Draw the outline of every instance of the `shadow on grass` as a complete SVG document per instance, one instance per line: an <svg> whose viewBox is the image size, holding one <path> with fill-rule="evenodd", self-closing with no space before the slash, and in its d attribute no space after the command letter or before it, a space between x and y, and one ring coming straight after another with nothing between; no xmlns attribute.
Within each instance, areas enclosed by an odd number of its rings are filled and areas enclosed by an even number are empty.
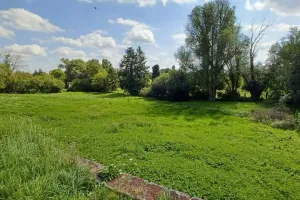
<svg viewBox="0 0 300 200"><path fill-rule="evenodd" d="M130 95L123 93L107 93L91 92L87 92L86 94L94 95L98 95L100 99L101 98L111 98L111 99L115 98L119 98L130 97Z"/></svg>
<svg viewBox="0 0 300 200"><path fill-rule="evenodd" d="M248 116L251 111L258 109L265 108L269 108L275 105L270 102L240 102L234 101L230 102L220 101L213 102L205 101L198 101L176 102L172 102L163 100L159 100L152 98L146 98L144 99L150 103L147 106L147 113L151 116L170 116L175 119L179 117L179 116L184 117L187 121L192 121L198 118L204 117L208 117L213 119L218 120L223 116L233 116L244 117Z"/></svg>

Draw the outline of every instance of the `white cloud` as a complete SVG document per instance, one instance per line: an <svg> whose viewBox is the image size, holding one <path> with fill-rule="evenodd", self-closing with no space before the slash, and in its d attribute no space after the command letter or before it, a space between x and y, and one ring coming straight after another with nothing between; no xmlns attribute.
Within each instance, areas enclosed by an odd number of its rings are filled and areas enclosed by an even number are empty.
<svg viewBox="0 0 300 200"><path fill-rule="evenodd" d="M119 18L118 19L114 21L112 20L109 21L115 23L128 26L132 26L131 30L130 31L126 33L126 36L123 41L126 44L155 44L155 38L150 26L147 25L143 23L138 22L134 20Z"/></svg>
<svg viewBox="0 0 300 200"><path fill-rule="evenodd" d="M76 0L79 2L89 3L93 3L93 0Z"/></svg>
<svg viewBox="0 0 300 200"><path fill-rule="evenodd" d="M290 24L281 23L276 25L275 25L273 29L270 31L277 32L285 32L289 31L291 27L300 27L300 25Z"/></svg>
<svg viewBox="0 0 300 200"><path fill-rule="evenodd" d="M184 44L186 38L186 34L182 33L180 34L175 34L171 36L174 41L178 44L180 45Z"/></svg>
<svg viewBox="0 0 300 200"><path fill-rule="evenodd" d="M136 4L140 7L152 6L159 2L160 2L160 0L76 0L80 2L91 3L101 2L108 1L116 2L122 4L122 3L131 4ZM161 0L162 4L165 6L167 3L168 2L173 2L179 4L195 2L197 0Z"/></svg>
<svg viewBox="0 0 300 200"><path fill-rule="evenodd" d="M5 28L0 25L0 37L9 38L13 38L15 36L15 32L11 30Z"/></svg>
<svg viewBox="0 0 300 200"><path fill-rule="evenodd" d="M254 4L253 2L252 4L250 0L246 0L245 7L249 10L258 10L267 9L279 15L284 16L300 16L300 1L298 0L253 0Z"/></svg>
<svg viewBox="0 0 300 200"><path fill-rule="evenodd" d="M31 31L42 32L60 32L64 31L64 30L57 26L49 22L49 20L45 19L44 19L38 15L24 9L16 8L10 8L12 9L4 10L0 10L0 23L2 26L6 26L10 27L14 29Z"/></svg>
<svg viewBox="0 0 300 200"><path fill-rule="evenodd" d="M127 34L127 35L123 41L126 44L131 44L135 43L140 44L147 44L145 43L155 44L155 40L153 32L149 29L144 27L138 26L134 26Z"/></svg>
<svg viewBox="0 0 300 200"><path fill-rule="evenodd" d="M117 46L115 40L111 37L105 37L100 34L106 33L102 31L96 31L89 34L80 36L78 39L75 39L63 37L53 37L52 39L57 42L62 42L60 43L68 44L80 47L93 47L97 48L104 47L115 47Z"/></svg>
<svg viewBox="0 0 300 200"><path fill-rule="evenodd" d="M80 59L87 60L89 59L87 54L84 51L80 50L75 50L71 48L67 47L60 47L50 52L53 54L56 54L59 58L63 58L76 59Z"/></svg>
<svg viewBox="0 0 300 200"><path fill-rule="evenodd" d="M138 4L139 7L151 6L156 4L156 0L117 0L118 3L127 3L134 4Z"/></svg>
<svg viewBox="0 0 300 200"><path fill-rule="evenodd" d="M147 57L147 65L152 67L153 66L156 64L157 64L161 67L159 68L170 68L174 65L178 65L177 61L176 60L173 55L168 55L168 53L164 52L163 52L156 54L152 54L146 53Z"/></svg>
<svg viewBox="0 0 300 200"><path fill-rule="evenodd" d="M266 6L264 2L262 1L257 1L253 4L251 4L250 0L246 0L245 6L247 10L260 10L264 9L265 5Z"/></svg>
<svg viewBox="0 0 300 200"><path fill-rule="evenodd" d="M5 52L18 55L27 56L47 56L46 49L35 44L31 45L22 45L14 44L12 45L3 47L4 52Z"/></svg>
<svg viewBox="0 0 300 200"><path fill-rule="evenodd" d="M122 58L122 55L120 51L116 49L114 50L101 50L99 54L100 54L100 58L103 59L107 59L112 63L114 67L119 67L119 64Z"/></svg>
<svg viewBox="0 0 300 200"><path fill-rule="evenodd" d="M148 27L148 26L142 23L138 22L134 20L119 18L118 19L114 21L114 23L123 24L121 25L136 26L143 26Z"/></svg>

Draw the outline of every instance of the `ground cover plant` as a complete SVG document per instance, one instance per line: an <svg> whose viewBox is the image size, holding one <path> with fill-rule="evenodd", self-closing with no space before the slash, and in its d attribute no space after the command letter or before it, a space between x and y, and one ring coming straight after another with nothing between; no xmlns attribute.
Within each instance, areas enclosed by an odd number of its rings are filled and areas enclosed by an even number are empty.
<svg viewBox="0 0 300 200"><path fill-rule="evenodd" d="M65 149L54 140L46 136L46 131L39 128L33 124L29 118L23 117L4 118L3 114L0 118L0 144L1 148L0 159L0 199L82 199L126 199L126 197L115 193L96 183L95 179L86 168L77 165L75 157L70 154L75 152L64 151Z"/></svg>
<svg viewBox="0 0 300 200"><path fill-rule="evenodd" d="M249 115L253 110L266 109L265 105L257 103L192 101L188 102L168 102L129 96L119 93L102 94L94 93L60 93L58 94L33 94L29 95L1 94L0 99L1 130L11 126L8 119L28 118L36 125L48 130L45 134L68 147L74 148L80 156L99 162L107 166L114 165L120 170L139 176L156 183L185 192L191 195L211 199L300 199L300 163L299 154L300 136L296 131L275 129L269 125L251 120ZM6 132L2 130L0 139L3 139Z"/></svg>

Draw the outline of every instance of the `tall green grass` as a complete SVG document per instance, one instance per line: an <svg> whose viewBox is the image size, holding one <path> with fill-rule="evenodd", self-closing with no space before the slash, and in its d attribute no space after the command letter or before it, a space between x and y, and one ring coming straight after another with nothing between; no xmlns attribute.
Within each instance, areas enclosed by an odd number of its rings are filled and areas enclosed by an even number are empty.
<svg viewBox="0 0 300 200"><path fill-rule="evenodd" d="M2 124L0 131L0 144L1 148L0 157L0 199L121 199L122 197L98 185L87 169L77 165L75 160L69 156L69 151L67 154L60 145L53 140L45 136L45 131L33 125L28 119L20 118L15 119L11 118L4 122L2 117L0 117Z"/></svg>

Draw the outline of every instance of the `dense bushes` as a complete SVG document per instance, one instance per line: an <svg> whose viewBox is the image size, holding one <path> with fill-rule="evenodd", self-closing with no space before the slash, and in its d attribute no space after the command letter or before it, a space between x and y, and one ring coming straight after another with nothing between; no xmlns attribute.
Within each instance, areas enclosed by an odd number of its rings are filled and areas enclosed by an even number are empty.
<svg viewBox="0 0 300 200"><path fill-rule="evenodd" d="M173 101L182 101L187 100L191 97L189 95L190 89L190 85L188 82L187 74L180 70L179 71L173 70L168 73L164 73L159 76L159 77L155 78L152 84L149 96Z"/></svg>
<svg viewBox="0 0 300 200"><path fill-rule="evenodd" d="M64 88L65 84L60 80L56 79L51 76L46 74L44 75L37 76L33 76L32 74L24 72L16 72L11 74L7 79L5 86L2 91L4 92L11 93L18 93L22 94L29 93L55 93L59 92Z"/></svg>

